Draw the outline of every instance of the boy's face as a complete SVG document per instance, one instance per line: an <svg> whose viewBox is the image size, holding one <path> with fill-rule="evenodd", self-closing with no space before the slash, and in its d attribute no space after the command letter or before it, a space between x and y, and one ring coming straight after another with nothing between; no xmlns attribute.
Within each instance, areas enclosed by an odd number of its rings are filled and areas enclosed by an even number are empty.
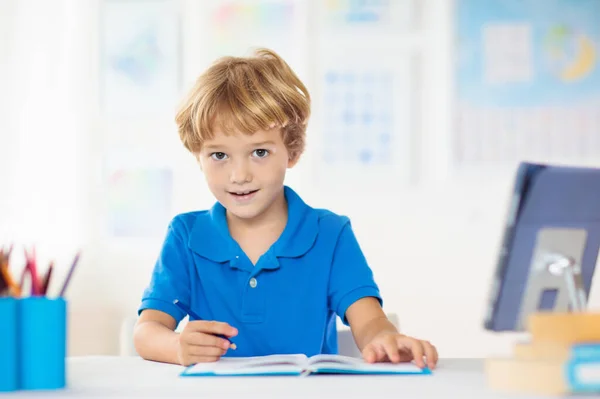
<svg viewBox="0 0 600 399"><path fill-rule="evenodd" d="M227 135L220 131L215 131L214 138L204 142L203 149L198 155L201 167L205 175L209 188L218 201L223 205L232 216L244 219L252 219L263 215L282 193L286 169L292 167L298 159L289 160L289 154L283 141L279 127L267 130L260 130L251 135L239 133Z"/></svg>

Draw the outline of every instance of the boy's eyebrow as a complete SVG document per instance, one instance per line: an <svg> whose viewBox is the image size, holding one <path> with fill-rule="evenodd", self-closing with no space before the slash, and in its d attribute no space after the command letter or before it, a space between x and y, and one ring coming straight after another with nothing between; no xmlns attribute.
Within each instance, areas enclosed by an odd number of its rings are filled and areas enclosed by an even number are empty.
<svg viewBox="0 0 600 399"><path fill-rule="evenodd" d="M247 146L253 147L257 147L267 145L276 145L275 141L270 140L266 140L261 142L251 143ZM209 144L204 146L204 149L211 150L213 150L222 149L226 147L225 145L217 144Z"/></svg>
<svg viewBox="0 0 600 399"><path fill-rule="evenodd" d="M215 144L211 144L209 145L205 145L204 148L207 149L221 149L225 147L223 145Z"/></svg>
<svg viewBox="0 0 600 399"><path fill-rule="evenodd" d="M273 145L277 144L275 142L271 140L269 140L265 141L256 143L251 143L250 146L254 147L258 146L269 145Z"/></svg>

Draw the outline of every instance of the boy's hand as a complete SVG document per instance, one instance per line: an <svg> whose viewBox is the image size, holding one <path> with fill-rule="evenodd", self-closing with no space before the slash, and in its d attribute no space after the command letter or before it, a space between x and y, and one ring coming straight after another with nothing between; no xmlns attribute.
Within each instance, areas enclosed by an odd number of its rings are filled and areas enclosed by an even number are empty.
<svg viewBox="0 0 600 399"><path fill-rule="evenodd" d="M217 336L218 333L228 337L237 336L238 330L226 323L201 320L203 321L191 321L185 326L184 330L180 333L179 340L178 355L179 363L184 366L188 366L192 364L206 362L213 362L219 360L221 356L225 354L231 345L227 340Z"/></svg>
<svg viewBox="0 0 600 399"><path fill-rule="evenodd" d="M365 361L369 363L382 362L390 362L394 363L414 361L417 366L423 368L427 365L430 369L434 368L438 360L438 354L436 348L427 341L417 339L404 335L387 331L383 331L374 337L363 349L362 354ZM426 357L426 362L422 359Z"/></svg>

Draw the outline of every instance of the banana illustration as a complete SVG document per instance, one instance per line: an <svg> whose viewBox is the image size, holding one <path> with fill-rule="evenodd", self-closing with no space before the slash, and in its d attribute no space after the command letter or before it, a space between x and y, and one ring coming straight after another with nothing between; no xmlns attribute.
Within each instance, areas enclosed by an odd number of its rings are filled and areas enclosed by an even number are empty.
<svg viewBox="0 0 600 399"><path fill-rule="evenodd" d="M561 73L561 79L566 82L571 82L582 79L593 70L596 63L596 53L593 42L588 37L580 34L577 38L578 50L575 58L572 63L567 66Z"/></svg>

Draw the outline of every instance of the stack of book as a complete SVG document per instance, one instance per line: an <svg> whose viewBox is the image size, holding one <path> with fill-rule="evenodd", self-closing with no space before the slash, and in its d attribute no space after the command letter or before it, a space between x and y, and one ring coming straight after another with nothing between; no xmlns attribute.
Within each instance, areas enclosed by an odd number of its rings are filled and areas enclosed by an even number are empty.
<svg viewBox="0 0 600 399"><path fill-rule="evenodd" d="M486 359L485 367L487 383L492 389L506 392L551 395L562 395L574 393L600 393L600 313L581 312L565 313L535 313L529 317L528 325L529 341L515 344L512 357Z"/></svg>

